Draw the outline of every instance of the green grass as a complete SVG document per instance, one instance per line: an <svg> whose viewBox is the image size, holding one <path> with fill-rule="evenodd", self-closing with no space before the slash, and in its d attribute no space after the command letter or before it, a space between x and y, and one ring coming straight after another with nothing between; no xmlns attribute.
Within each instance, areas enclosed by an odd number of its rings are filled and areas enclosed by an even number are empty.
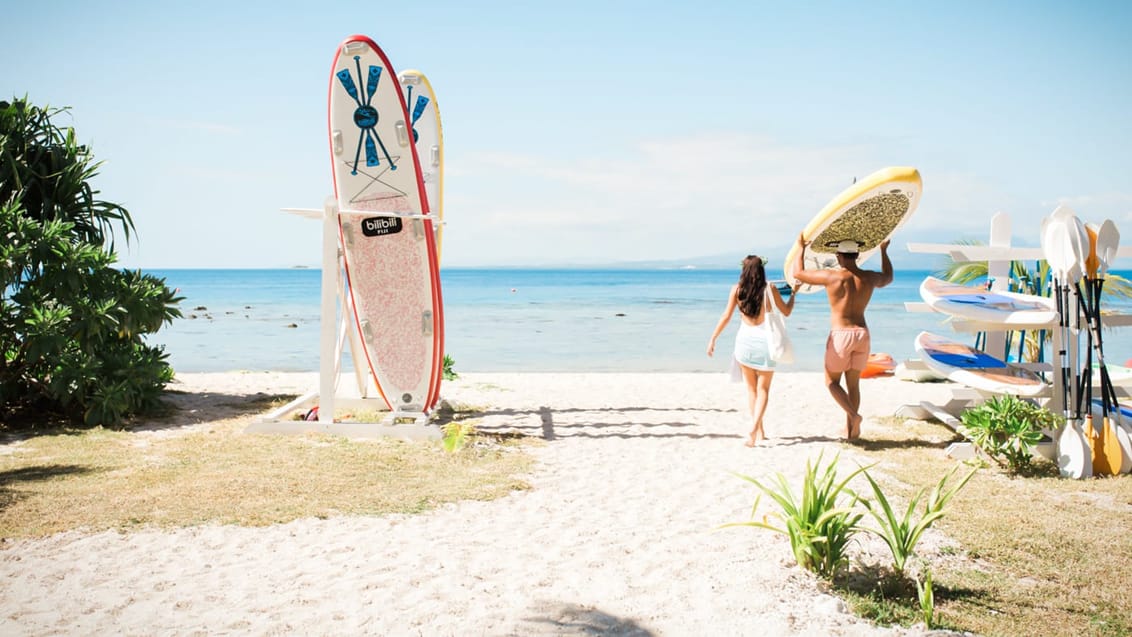
<svg viewBox="0 0 1132 637"><path fill-rule="evenodd" d="M255 526L283 523L300 518L421 512L451 501L490 499L530 487L521 476L530 471L531 461L522 439L479 437L456 453L445 452L440 442L410 442L392 439L356 440L324 435L297 436L242 433L252 418L246 414L211 423L204 429L151 431L58 429L28 436L5 447L7 453L0 455L0 538L40 537L76 528L94 531L143 527L178 527L210 523ZM263 400L245 403L245 412L264 407Z"/></svg>

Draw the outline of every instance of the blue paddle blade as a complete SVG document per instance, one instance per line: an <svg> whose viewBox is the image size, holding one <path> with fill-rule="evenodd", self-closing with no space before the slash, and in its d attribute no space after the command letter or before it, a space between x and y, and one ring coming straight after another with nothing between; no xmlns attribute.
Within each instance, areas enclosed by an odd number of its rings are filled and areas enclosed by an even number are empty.
<svg viewBox="0 0 1132 637"><path fill-rule="evenodd" d="M412 124L416 123L422 115L430 100L424 96L418 96L413 111L411 119Z"/></svg>
<svg viewBox="0 0 1132 637"><path fill-rule="evenodd" d="M366 165L369 167L374 167L379 165L379 159L376 147L373 139L367 131L365 138Z"/></svg>
<svg viewBox="0 0 1132 637"><path fill-rule="evenodd" d="M350 96L357 101L359 98L358 92L349 69L344 69L337 72L336 75L342 85Z"/></svg>
<svg viewBox="0 0 1132 637"><path fill-rule="evenodd" d="M367 94L367 104L369 103L375 93L381 76L382 68L378 66L370 65L366 88Z"/></svg>

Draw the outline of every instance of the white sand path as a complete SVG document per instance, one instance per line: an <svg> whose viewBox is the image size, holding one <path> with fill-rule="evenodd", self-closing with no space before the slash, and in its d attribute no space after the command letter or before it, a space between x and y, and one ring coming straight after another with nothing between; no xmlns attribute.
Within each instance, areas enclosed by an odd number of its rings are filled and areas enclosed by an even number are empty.
<svg viewBox="0 0 1132 637"><path fill-rule="evenodd" d="M169 531L66 533L40 540L5 542L0 551L0 634L5 635L724 635L884 635L917 633L876 627L849 614L838 599L821 591L820 582L794 565L785 537L748 527L716 530L723 523L748 519L756 491L729 472L764 477L780 471L798 484L807 460L840 452L847 468L852 466L853 449L837 441L844 419L825 389L819 373L778 373L766 421L769 444L752 450L743 446L747 423L744 389L719 374L467 374L443 387L446 400L485 409L480 430L517 430L548 441L532 451L537 458L530 489L490 502L460 502L421 515L306 519L266 528L210 526ZM315 385L312 374L192 374L180 378L189 400L210 394L299 393ZM864 381L864 437L869 436L870 418L891 415L901 403L943 399L947 386L882 379Z"/></svg>

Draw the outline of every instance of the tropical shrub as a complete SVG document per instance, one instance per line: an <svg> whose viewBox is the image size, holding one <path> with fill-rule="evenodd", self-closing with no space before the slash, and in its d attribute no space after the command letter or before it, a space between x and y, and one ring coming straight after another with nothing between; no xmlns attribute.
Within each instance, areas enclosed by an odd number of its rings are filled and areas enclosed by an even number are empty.
<svg viewBox="0 0 1132 637"><path fill-rule="evenodd" d="M134 229L130 214L120 205L100 200L90 183L99 166L85 147L78 145L73 128L61 129L50 121L67 109L40 108L23 99L0 103L0 238L0 339L0 423L33 415L40 419L51 414L88 425L119 424L125 416L157 407L161 391L173 374L162 347L148 346L143 338L181 315L176 306L181 299L159 278L136 271L115 269L114 230L118 229L128 241Z"/></svg>
<svg viewBox="0 0 1132 637"><path fill-rule="evenodd" d="M894 570L902 577L908 558L913 555L916 545L924 532L937 520L944 516L944 509L949 501L971 478L977 469L973 469L956 484L948 487L947 483L958 468L958 464L941 479L924 501L927 487L920 489L910 501L903 515L898 517L881 488L867 471L863 472L872 489L875 500L862 499L862 503L878 525L878 528L863 527L865 531L872 533L884 540L892 553ZM918 519L915 518L916 509L923 499L923 510Z"/></svg>
<svg viewBox="0 0 1132 637"><path fill-rule="evenodd" d="M1054 428L1060 424L1061 418L1048 410L1028 401L1009 395L994 397L961 413L962 432L975 446L978 450L1004 468L1015 473L1027 470L1031 465L1033 449L1042 439L1042 429Z"/></svg>
<svg viewBox="0 0 1132 637"><path fill-rule="evenodd" d="M823 470L820 456L813 464L808 459L801 493L796 497L782 473L777 474L771 484L766 484L755 478L736 474L742 479L751 483L764 494L772 498L781 508L781 513L770 514L782 521L781 526L770 523L767 515L763 519L727 524L723 526L748 526L762 528L787 535L796 560L799 565L825 578L831 578L848 565L847 547L855 534L863 514L853 508L859 497L846 486L852 478L867 468L861 467L839 482L836 470L837 456ZM762 495L756 500L752 510L753 518Z"/></svg>

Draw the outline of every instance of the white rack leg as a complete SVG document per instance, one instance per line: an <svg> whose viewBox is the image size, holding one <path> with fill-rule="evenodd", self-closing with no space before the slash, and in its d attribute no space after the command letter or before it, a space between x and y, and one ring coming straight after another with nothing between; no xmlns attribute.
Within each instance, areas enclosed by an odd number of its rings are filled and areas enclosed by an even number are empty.
<svg viewBox="0 0 1132 637"><path fill-rule="evenodd" d="M318 419L320 424L333 423L336 389L340 366L340 357L335 357L336 345L337 305L339 270L339 262L337 202L329 198L325 204L322 222L322 256L320 335L320 383L319 387L320 401Z"/></svg>

